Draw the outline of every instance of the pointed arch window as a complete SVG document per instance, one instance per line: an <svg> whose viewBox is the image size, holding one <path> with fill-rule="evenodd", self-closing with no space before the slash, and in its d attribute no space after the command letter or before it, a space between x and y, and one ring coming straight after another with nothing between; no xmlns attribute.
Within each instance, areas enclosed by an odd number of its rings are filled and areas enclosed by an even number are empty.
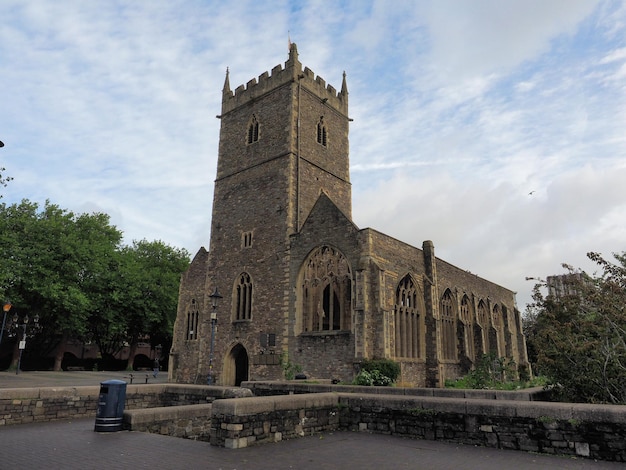
<svg viewBox="0 0 626 470"><path fill-rule="evenodd" d="M493 306L492 315L492 323L494 328L496 332L496 344L494 347L499 357L505 356L505 340L504 333L505 335L503 317L500 308L498 304Z"/></svg>
<svg viewBox="0 0 626 470"><path fill-rule="evenodd" d="M487 354L489 345L488 336L489 318L487 308L484 301L480 300L477 307L477 323L479 327L476 339L476 345L477 353L482 354Z"/></svg>
<svg viewBox="0 0 626 470"><path fill-rule="evenodd" d="M441 327L442 349L442 359L447 360L453 360L457 359L456 323L456 319L453 304L453 298L449 289L447 289L442 298L440 307L441 317Z"/></svg>
<svg viewBox="0 0 626 470"><path fill-rule="evenodd" d="M470 302L468 296L464 295L461 301L459 316L462 328L463 350L465 355L473 361L474 356L474 345L472 323L473 323Z"/></svg>
<svg viewBox="0 0 626 470"><path fill-rule="evenodd" d="M302 332L347 331L351 330L352 294L352 279L350 266L346 258L337 250L328 246L322 246L313 252L305 262L303 267L301 288L302 298L302 320L301 324Z"/></svg>
<svg viewBox="0 0 626 470"><path fill-rule="evenodd" d="M199 312L197 304L195 299L191 299L191 304L188 310L187 315L186 329L186 333L185 340L194 340L198 339L199 316Z"/></svg>
<svg viewBox="0 0 626 470"><path fill-rule="evenodd" d="M235 309L234 314L234 321L248 321L252 319L252 311L251 307L252 305L253 285L249 274L244 272L245 273L241 273L235 286L234 293L235 300L233 303Z"/></svg>
<svg viewBox="0 0 626 470"><path fill-rule="evenodd" d="M327 146L327 130L326 125L325 125L323 116L320 116L320 119L317 125L317 140L318 144L320 144L325 147Z"/></svg>
<svg viewBox="0 0 626 470"><path fill-rule="evenodd" d="M253 114L248 126L247 139L247 143L250 144L259 141L259 123L255 115Z"/></svg>
<svg viewBox="0 0 626 470"><path fill-rule="evenodd" d="M410 275L406 275L399 283L396 290L396 297L394 311L395 339L395 356L405 358L421 358L424 328L423 325L423 316L418 308L418 291Z"/></svg>

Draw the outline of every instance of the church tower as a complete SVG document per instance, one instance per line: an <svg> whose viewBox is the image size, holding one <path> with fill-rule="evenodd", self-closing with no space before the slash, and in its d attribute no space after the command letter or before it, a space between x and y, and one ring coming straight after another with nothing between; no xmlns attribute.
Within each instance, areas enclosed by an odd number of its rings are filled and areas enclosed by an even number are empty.
<svg viewBox="0 0 626 470"><path fill-rule="evenodd" d="M175 331L173 350L175 364L183 375L177 381L201 382L208 373L207 355L210 332L210 300L207 295L218 288L223 297L218 311L219 331L215 339L213 370L219 384L234 384L248 378L246 370L254 368L256 377L279 378L283 375L279 360L282 351L286 350L289 312L290 252L290 236L298 232L322 192L350 219L351 215L351 186L349 178L348 95L345 72L340 92L299 62L296 44L291 44L287 61L232 91L228 70L223 88L217 172L214 193L209 252L198 253L187 276L194 271L194 263L205 265L206 278L202 286L200 279L183 281L176 328L182 328L189 313L180 309L197 309L196 342L176 340L186 337L185 332ZM198 355L197 363L184 372L192 361L183 358Z"/></svg>

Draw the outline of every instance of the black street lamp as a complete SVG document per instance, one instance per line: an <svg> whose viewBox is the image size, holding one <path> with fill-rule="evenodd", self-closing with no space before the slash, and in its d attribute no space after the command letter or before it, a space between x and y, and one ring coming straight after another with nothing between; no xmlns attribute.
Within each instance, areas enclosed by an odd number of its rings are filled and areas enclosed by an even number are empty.
<svg viewBox="0 0 626 470"><path fill-rule="evenodd" d="M211 386L214 382L213 369L214 344L215 338L215 329L217 322L217 312L216 310L219 304L219 301L223 298L216 286L215 290L209 297L211 300L212 305L211 318L211 339L210 346L209 367L209 371L207 379L207 384Z"/></svg>
<svg viewBox="0 0 626 470"><path fill-rule="evenodd" d="M10 310L12 306L11 302L7 301L6 301L3 306L3 317L2 326L0 332L0 345L1 345L4 332L5 328L6 319L7 315Z"/></svg>
<svg viewBox="0 0 626 470"><path fill-rule="evenodd" d="M22 328L23 330L22 338L19 342L19 354L18 363L16 371L16 376L20 372L22 356L23 351L26 347L27 331L27 327L29 322L29 318L27 314L22 318L22 322L20 325L19 320L20 320L17 312L13 317L12 324L12 328L17 329ZM37 313L33 319L33 328L38 329L39 327L39 316Z"/></svg>

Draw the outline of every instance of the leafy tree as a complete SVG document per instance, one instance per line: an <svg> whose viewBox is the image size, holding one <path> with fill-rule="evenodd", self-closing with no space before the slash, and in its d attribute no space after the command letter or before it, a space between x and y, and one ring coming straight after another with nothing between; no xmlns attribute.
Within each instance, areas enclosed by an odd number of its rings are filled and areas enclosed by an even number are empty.
<svg viewBox="0 0 626 470"><path fill-rule="evenodd" d="M177 309L179 283L181 274L188 268L190 259L189 254L186 250L173 248L160 241L133 241L131 246L123 247L121 251L119 276L116 282L121 286L115 297L117 317L111 325L114 335L112 344L120 344L120 339L130 345L128 368L132 370L137 347L140 341L150 338L153 346L160 344L166 349L170 343Z"/></svg>
<svg viewBox="0 0 626 470"><path fill-rule="evenodd" d="M8 183L13 179L10 177L3 176L3 172L5 171L5 167L0 167L0 186L5 187L6 187ZM0 147L4 147L1 141L0 142ZM2 198L2 194L0 194L0 198Z"/></svg>
<svg viewBox="0 0 626 470"><path fill-rule="evenodd" d="M576 272L570 266L564 266L569 272L560 291L553 290L545 297L541 289L550 286L545 283L536 284L533 294L533 303L529 305L525 325L525 329L530 350L536 361L536 370L548 379L559 399L577 402L626 404L626 253L614 254L617 263L610 263L597 253L588 253L588 257L598 265L602 272L598 275Z"/></svg>
<svg viewBox="0 0 626 470"><path fill-rule="evenodd" d="M97 308L96 295L106 288L106 277L115 267L116 254L122 235L115 227L110 225L108 216L104 214L74 214L46 201L45 205L41 211L38 204L24 200L19 204L8 206L0 204L0 258L6 260L0 273L0 288L6 298L10 298L16 310L39 316L41 328L38 351L44 355L56 348L54 369L59 371L67 342L70 338L83 339L87 333L90 314ZM16 351L11 365L16 365Z"/></svg>

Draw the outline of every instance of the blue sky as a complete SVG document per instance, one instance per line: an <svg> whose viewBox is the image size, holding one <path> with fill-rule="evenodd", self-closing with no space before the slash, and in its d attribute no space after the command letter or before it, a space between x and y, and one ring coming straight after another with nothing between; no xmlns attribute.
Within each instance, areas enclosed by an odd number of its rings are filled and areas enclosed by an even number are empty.
<svg viewBox="0 0 626 470"><path fill-rule="evenodd" d="M14 180L2 190L3 202L12 203L25 198L42 203L47 199L73 212L107 212L129 242L136 239L160 240L195 253L200 246L208 246L213 183L216 167L221 91L227 66L232 89L287 60L288 33L298 47L301 62L338 89L345 69L350 95L350 150L354 221L360 228L371 227L421 248L422 240L433 240L438 257L518 292L518 305L523 311L533 285L526 278L562 273L561 262L593 271L584 254L592 250L606 255L626 249L626 3L619 1L567 0L447 0L243 1L163 0L137 1L3 0L0 4L0 134L0 164Z"/></svg>

